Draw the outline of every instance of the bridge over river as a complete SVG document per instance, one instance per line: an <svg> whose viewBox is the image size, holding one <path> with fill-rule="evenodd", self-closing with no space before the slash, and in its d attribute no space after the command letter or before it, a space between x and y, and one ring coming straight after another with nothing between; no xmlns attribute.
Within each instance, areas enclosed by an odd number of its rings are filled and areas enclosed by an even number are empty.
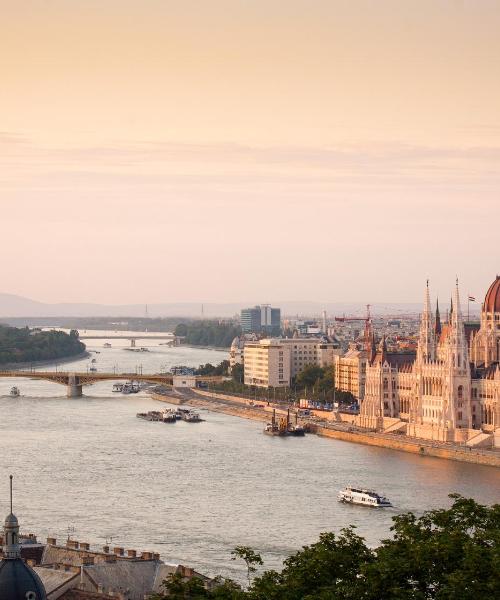
<svg viewBox="0 0 500 600"><path fill-rule="evenodd" d="M82 396L82 389L84 385L90 385L99 381L118 380L130 380L139 381L161 385L173 386L174 375L167 373L146 374L128 373L105 373L49 371L40 371L30 370L26 371L16 370L10 371L0 371L0 377L19 378L24 378L45 380L67 386L67 397L78 397ZM221 382L224 378L220 376L195 376L196 385L202 383Z"/></svg>

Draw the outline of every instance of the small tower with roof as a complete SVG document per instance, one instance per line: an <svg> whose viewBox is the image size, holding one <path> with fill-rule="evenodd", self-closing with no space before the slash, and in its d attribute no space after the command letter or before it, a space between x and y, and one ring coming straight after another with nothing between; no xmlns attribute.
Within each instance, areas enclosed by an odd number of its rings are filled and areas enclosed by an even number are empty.
<svg viewBox="0 0 500 600"><path fill-rule="evenodd" d="M12 498L12 490L13 476L10 474L10 513L6 518L4 524L4 536L3 559L0 563L0 596L1 600L46 600L46 593L42 582L36 572L27 565L21 557L21 548L19 542L19 524L17 518L13 513Z"/></svg>

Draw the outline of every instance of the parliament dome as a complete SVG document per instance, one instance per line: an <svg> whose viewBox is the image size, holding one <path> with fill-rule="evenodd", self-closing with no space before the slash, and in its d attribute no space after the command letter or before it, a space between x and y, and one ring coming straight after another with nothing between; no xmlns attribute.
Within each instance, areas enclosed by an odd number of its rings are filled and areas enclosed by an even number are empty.
<svg viewBox="0 0 500 600"><path fill-rule="evenodd" d="M483 308L483 312L494 313L500 313L500 276L497 275L496 279L491 285L487 292L484 303Z"/></svg>

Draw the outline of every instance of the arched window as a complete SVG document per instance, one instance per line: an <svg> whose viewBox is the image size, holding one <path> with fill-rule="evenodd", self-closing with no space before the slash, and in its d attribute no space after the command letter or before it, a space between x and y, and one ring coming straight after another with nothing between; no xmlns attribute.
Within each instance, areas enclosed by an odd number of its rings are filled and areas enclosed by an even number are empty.
<svg viewBox="0 0 500 600"><path fill-rule="evenodd" d="M461 384L458 388L458 399L461 400L463 399L463 387Z"/></svg>

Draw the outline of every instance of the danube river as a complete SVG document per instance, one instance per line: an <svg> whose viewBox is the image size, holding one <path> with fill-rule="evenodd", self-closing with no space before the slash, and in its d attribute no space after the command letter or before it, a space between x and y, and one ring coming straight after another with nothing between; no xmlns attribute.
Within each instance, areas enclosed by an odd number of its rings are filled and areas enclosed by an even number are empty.
<svg viewBox="0 0 500 600"><path fill-rule="evenodd" d="M85 397L67 400L65 387L43 381L0 379L0 517L8 512L8 473L15 473L15 510L24 532L34 532L44 539L48 534L64 540L70 530L75 539L97 545L106 544L159 552L166 562L183 563L208 574L222 574L242 579L243 567L229 559L235 545L249 545L262 553L266 567L279 567L284 556L317 539L319 533L354 524L371 545L390 535L391 517L402 511L421 512L449 504L447 494L454 491L486 503L500 502L500 472L494 468L437 459L317 437L279 439L263 435L261 423L201 410L205 422L167 424L146 422L136 418L136 412L163 407L142 392L134 396L111 393L111 381L83 388ZM127 341L112 340L113 348L103 349L104 340L87 342L99 371L134 371L155 372L180 364L196 366L206 362L219 363L227 353L183 347L169 348L148 340L149 353L126 352ZM395 508L378 510L342 505L336 501L337 491L349 483L365 486L387 493ZM58 366L62 370L87 370L90 358ZM22 396L16 400L8 396L12 384L20 387Z"/></svg>

